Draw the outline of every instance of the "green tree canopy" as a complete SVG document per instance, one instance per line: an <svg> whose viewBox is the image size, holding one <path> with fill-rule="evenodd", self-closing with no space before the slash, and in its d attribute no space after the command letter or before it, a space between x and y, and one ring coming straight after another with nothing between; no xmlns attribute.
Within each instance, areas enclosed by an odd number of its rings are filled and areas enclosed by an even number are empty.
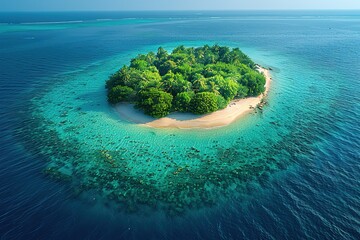
<svg viewBox="0 0 360 240"><path fill-rule="evenodd" d="M190 103L195 94L193 91L189 91L191 92L182 92L177 94L174 100L174 104L173 106L175 111L184 112L188 112L190 111L189 106L190 108Z"/></svg>
<svg viewBox="0 0 360 240"><path fill-rule="evenodd" d="M120 102L127 101L131 100L134 96L134 91L132 88L125 86L118 85L110 89L108 95L108 101L113 104L119 103Z"/></svg>
<svg viewBox="0 0 360 240"><path fill-rule="evenodd" d="M190 104L190 111L196 114L204 114L208 113L213 112L219 109L218 104L218 99L216 94L215 93L207 92L202 92L195 94L195 96L191 99Z"/></svg>
<svg viewBox="0 0 360 240"><path fill-rule="evenodd" d="M165 116L169 114L170 111L172 106L172 102L173 98L171 94L155 88L148 88L150 89L141 90L138 94L138 99L136 103L136 106L140 108L147 114L156 118L160 118Z"/></svg>
<svg viewBox="0 0 360 240"><path fill-rule="evenodd" d="M155 117L163 117L171 111L178 111L185 112L190 111L199 114L207 113L226 107L229 102L235 98L240 98L259 95L264 92L265 78L262 74L257 71L255 63L245 54L238 48L230 49L229 47L216 45L212 46L207 45L197 48L181 46L177 47L170 53L161 46L156 53L152 52L145 54L140 54L130 62L129 66L124 66L112 75L106 83L106 87L108 90L108 101L112 104L125 101L133 102L146 113Z"/></svg>

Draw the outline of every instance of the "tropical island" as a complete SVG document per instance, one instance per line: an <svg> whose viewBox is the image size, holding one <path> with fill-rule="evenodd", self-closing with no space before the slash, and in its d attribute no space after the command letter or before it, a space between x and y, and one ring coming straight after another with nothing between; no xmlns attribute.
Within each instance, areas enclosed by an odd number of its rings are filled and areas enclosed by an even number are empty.
<svg viewBox="0 0 360 240"><path fill-rule="evenodd" d="M269 77L267 70L254 63L251 59L238 48L230 49L229 47L216 45L212 46L206 45L198 48L180 46L175 48L170 54L160 46L156 54L152 52L139 55L131 61L129 66L124 66L109 78L106 83L108 102L112 104L117 104L118 111L135 122L142 123L155 127L181 126L169 123L164 117L173 112L188 113L200 115L211 113L215 115L223 115L231 107L236 112L236 105L242 100L253 100L246 102L251 103L243 111L248 109L262 100L258 96L264 93L267 88ZM133 106L154 118L164 118L165 122L160 119L151 124L150 118L140 121L128 109ZM201 127L202 124L195 124L195 127ZM206 123L203 118L200 123ZM174 122L180 122L173 118ZM207 123L203 127L209 127Z"/></svg>

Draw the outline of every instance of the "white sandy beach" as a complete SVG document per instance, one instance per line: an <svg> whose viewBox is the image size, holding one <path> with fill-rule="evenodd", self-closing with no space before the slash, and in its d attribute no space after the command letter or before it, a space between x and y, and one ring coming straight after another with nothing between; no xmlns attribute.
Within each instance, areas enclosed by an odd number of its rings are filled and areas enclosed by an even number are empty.
<svg viewBox="0 0 360 240"><path fill-rule="evenodd" d="M170 114L166 117L158 119L155 119L142 113L141 111L134 109L132 104L126 103L121 103L116 105L116 110L119 114L121 118L128 120L132 122L156 128L178 128L182 129L203 128L213 128L226 126L252 111L260 103L262 98L268 94L271 81L270 71L259 66L259 71L264 73L265 77L266 77L265 92L259 96L242 99L233 100L226 108L206 115L198 115L187 113L174 113Z"/></svg>

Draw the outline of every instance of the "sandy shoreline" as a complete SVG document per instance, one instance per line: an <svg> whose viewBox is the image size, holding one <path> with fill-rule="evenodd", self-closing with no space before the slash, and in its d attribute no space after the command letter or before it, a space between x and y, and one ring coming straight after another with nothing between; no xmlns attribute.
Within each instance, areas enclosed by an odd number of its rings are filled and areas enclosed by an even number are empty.
<svg viewBox="0 0 360 240"><path fill-rule="evenodd" d="M142 113L141 111L134 109L132 104L126 103L117 104L115 107L121 117L132 122L155 128L178 128L182 129L203 128L214 128L228 125L250 112L260 103L262 98L268 94L271 81L270 71L262 67L259 67L259 71L264 73L265 77L266 77L265 92L259 96L242 99L233 100L226 108L206 115L198 115L187 113L174 113L170 114L166 117L159 119L155 119Z"/></svg>

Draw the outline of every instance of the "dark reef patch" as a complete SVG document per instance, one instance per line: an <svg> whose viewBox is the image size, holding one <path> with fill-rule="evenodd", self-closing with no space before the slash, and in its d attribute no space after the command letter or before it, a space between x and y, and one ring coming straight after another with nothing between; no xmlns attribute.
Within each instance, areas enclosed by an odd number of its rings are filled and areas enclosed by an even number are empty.
<svg viewBox="0 0 360 240"><path fill-rule="evenodd" d="M45 119L34 111L23 115L28 117L27 124L20 127L18 132L25 138L24 142L33 153L40 154L47 164L44 170L45 175L55 180L71 186L75 197L80 197L89 192L95 193L109 205L114 205L119 211L130 212L140 212L145 209L163 210L169 215L176 215L183 214L188 209L210 207L233 195L247 193L247 183L256 181L261 185L265 185L271 174L285 169L291 164L299 161L301 155L311 153L311 141L316 136L307 134L317 127L299 119L288 134L282 136L278 142L271 142L265 143L266 147L246 141L240 137L233 146L227 148L214 139L208 147L214 154L205 153L201 150L194 147L182 150L175 156L186 159L187 164L179 165L174 159L171 148L155 153L150 151L150 143L134 140L129 136L118 140L126 141L132 144L127 148L121 148L115 151L105 148L94 151L83 151L82 147L87 142L80 142L76 137L77 131L64 129L71 132L64 141L53 128L54 123ZM138 169L139 165L146 166ZM34 105L28 109L35 109ZM157 138L156 133L152 137Z"/></svg>

